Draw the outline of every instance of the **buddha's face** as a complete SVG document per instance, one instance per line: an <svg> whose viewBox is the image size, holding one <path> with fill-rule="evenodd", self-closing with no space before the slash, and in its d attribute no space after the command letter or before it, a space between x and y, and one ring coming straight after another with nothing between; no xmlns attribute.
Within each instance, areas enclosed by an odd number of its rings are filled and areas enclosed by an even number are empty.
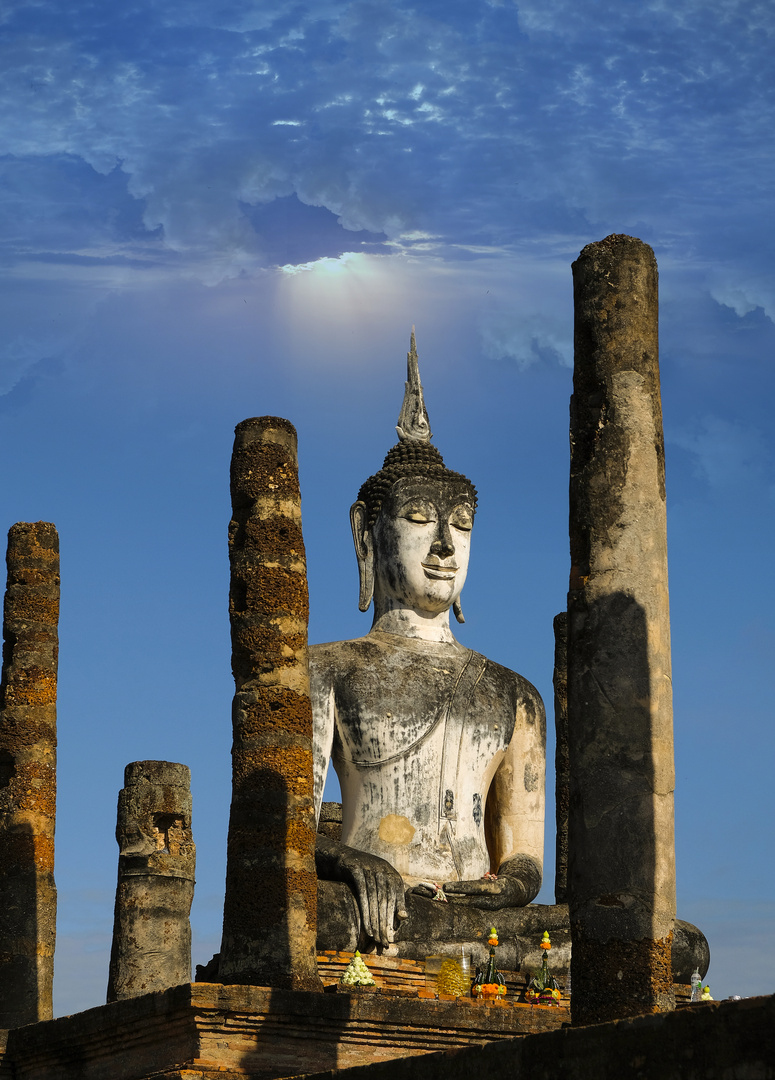
<svg viewBox="0 0 775 1080"><path fill-rule="evenodd" d="M474 511L469 491L464 483L408 478L397 482L384 502L373 530L375 599L391 600L425 614L436 615L449 609L458 598L466 578Z"/></svg>

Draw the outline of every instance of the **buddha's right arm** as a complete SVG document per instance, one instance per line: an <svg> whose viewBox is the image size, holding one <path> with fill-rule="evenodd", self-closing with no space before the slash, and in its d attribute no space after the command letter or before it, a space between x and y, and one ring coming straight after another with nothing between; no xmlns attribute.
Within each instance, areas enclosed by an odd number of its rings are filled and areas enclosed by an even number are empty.
<svg viewBox="0 0 775 1080"><path fill-rule="evenodd" d="M516 722L510 743L493 780L488 797L488 843L497 873L521 879L527 892L539 890L544 846L546 740L544 704L535 689L522 679L522 691L517 706Z"/></svg>
<svg viewBox="0 0 775 1080"><path fill-rule="evenodd" d="M316 840L316 866L318 878L344 882L352 888L359 906L364 932L384 947L393 941L396 920L407 917L405 906L405 885L399 873L388 863L377 856L357 850L318 833Z"/></svg>

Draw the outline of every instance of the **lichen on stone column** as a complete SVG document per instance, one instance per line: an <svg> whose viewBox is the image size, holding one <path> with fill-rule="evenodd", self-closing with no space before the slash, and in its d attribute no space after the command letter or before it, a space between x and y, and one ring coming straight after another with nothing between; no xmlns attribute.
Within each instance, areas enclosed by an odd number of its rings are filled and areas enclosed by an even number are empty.
<svg viewBox="0 0 775 1080"><path fill-rule="evenodd" d="M56 797L56 716L60 585L58 533L52 523L17 523L9 530L7 554L7 582L4 607L2 680L0 684L0 1028L16 1027L51 1018L56 916L56 891L54 879L54 844Z"/></svg>
<svg viewBox="0 0 775 1080"><path fill-rule="evenodd" d="M297 436L291 423L281 418L262 417L243 421L237 426L231 468L232 519L229 528L232 664L236 690L233 703L232 796L229 827L223 932L219 972L219 981L322 991L315 953L317 889L313 793L312 728L307 647L308 595L297 461Z"/></svg>

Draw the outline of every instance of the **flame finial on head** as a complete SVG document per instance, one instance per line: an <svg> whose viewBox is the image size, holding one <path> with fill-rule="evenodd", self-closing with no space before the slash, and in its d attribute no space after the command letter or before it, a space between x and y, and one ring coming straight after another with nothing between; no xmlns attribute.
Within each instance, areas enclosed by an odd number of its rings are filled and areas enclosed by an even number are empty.
<svg viewBox="0 0 775 1080"><path fill-rule="evenodd" d="M351 509L354 537L358 528L365 533L375 528L384 502L396 483L404 479L413 478L461 487L475 514L477 503L476 489L468 478L447 468L437 447L431 444L431 432L420 381L414 327L407 357L407 376L404 399L396 428L400 441L388 451L381 469L362 484L356 502ZM361 577L360 610L367 611L373 594L373 567L367 571L366 551L362 536L356 541ZM464 621L459 599L454 602L453 611L459 623Z"/></svg>
<svg viewBox="0 0 775 1080"><path fill-rule="evenodd" d="M396 428L401 443L429 443L432 437L427 411L424 402L422 386L420 381L418 359L415 338L415 329L413 325L411 335L410 350L407 354L407 379L405 385L405 393Z"/></svg>
<svg viewBox="0 0 775 1080"><path fill-rule="evenodd" d="M396 428L400 441L388 451L381 469L362 484L357 499L366 505L368 529L374 526L380 513L383 501L397 481L404 478L419 478L450 482L461 482L468 487L472 510L476 509L476 489L465 476L447 469L438 448L431 443L431 431L420 382L414 328L412 328L410 351L407 355L407 376L404 399Z"/></svg>

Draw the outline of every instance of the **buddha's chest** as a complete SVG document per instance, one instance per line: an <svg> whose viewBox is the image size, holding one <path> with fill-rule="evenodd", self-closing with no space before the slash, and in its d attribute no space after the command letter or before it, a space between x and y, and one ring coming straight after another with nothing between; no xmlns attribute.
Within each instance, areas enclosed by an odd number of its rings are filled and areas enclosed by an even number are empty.
<svg viewBox="0 0 775 1080"><path fill-rule="evenodd" d="M459 766L474 773L485 771L495 755L507 746L512 735L514 716L508 702L494 700L486 691L486 682L483 678L487 662L479 654L468 653L448 659L417 659L397 665L375 665L350 674L335 687L336 730L334 756L354 767L372 771L390 767L391 772L427 770L430 776L437 775L443 761L453 755Z"/></svg>

